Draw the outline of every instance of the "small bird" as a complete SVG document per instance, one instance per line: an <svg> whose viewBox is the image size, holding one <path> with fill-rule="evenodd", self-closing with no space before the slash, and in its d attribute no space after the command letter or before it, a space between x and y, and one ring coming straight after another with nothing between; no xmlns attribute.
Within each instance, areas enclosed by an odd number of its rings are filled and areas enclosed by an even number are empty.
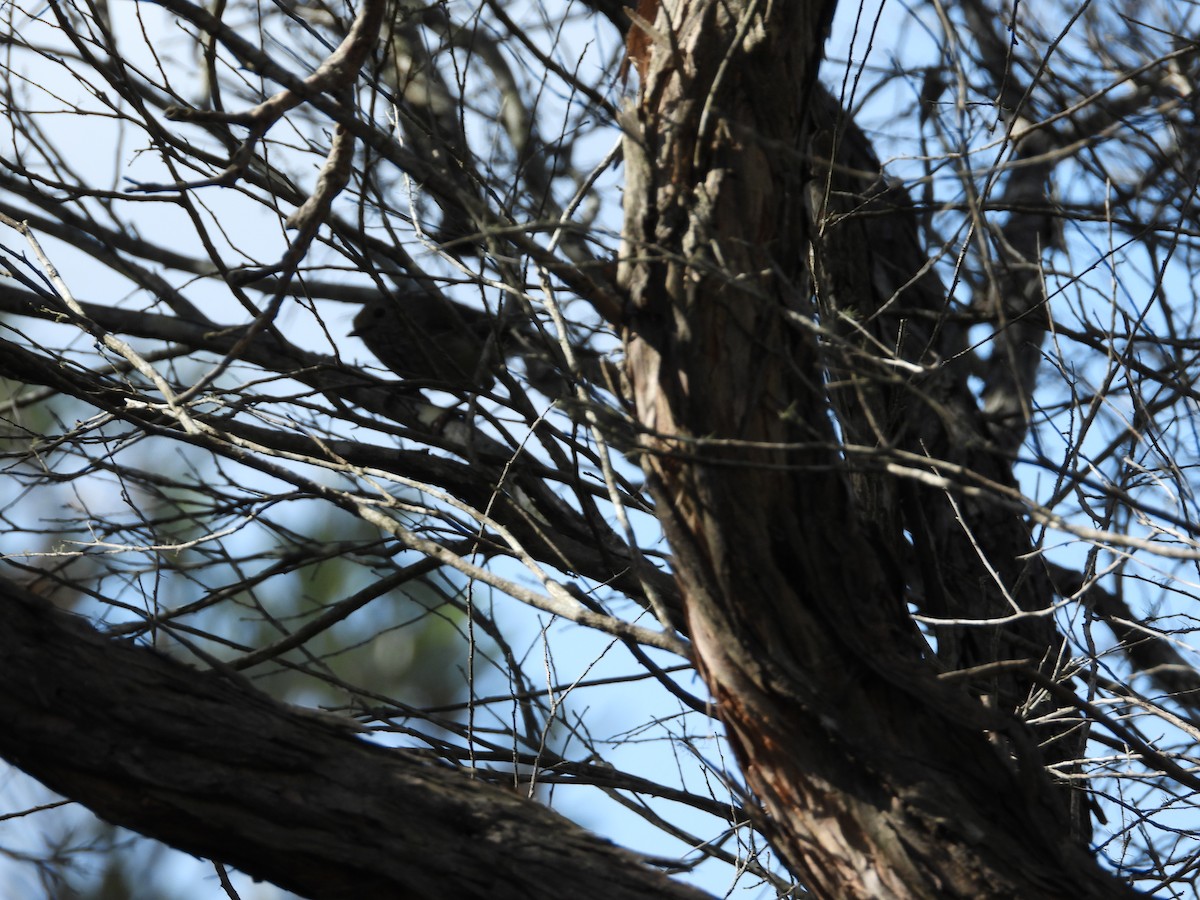
<svg viewBox="0 0 1200 900"><path fill-rule="evenodd" d="M502 358L499 345L505 338L503 320L451 300L421 292L399 295L381 295L367 302L354 318L351 335L359 337L379 360L403 379L426 382L431 386L485 391L494 383L494 368Z"/></svg>
<svg viewBox="0 0 1200 900"><path fill-rule="evenodd" d="M529 385L552 400L572 397L572 381L563 372L562 354L552 342L548 342L525 316L513 311L497 316L433 294L414 291L392 295L378 295L367 302L354 318L352 331L384 365L403 379L458 392L487 391L494 383L496 369L507 359L522 358ZM583 379L609 391L619 380L614 368L596 350L578 346L574 353Z"/></svg>

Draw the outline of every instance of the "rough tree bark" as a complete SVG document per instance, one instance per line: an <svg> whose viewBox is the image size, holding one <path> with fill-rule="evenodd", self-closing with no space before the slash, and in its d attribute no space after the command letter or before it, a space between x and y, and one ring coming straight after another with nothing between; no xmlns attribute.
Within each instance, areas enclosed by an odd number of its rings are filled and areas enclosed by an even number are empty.
<svg viewBox="0 0 1200 900"><path fill-rule="evenodd" d="M769 4L683 0L661 6L630 43L642 81L636 113L626 124L626 225L621 280L630 292L629 359L639 418L647 428L645 467L672 548L699 663L764 811L762 826L793 871L815 895L840 898L1129 896L1071 837L1065 805L1050 787L1028 733L1002 709L989 710L937 679L904 608L899 565L887 548L899 545L892 521L864 522L835 451L811 308L805 218L809 108L815 70L833 2ZM1007 740L990 743L984 731L1002 732Z"/></svg>
<svg viewBox="0 0 1200 900"><path fill-rule="evenodd" d="M988 421L967 384L971 371L965 329L946 315L947 295L921 244L912 202L902 187L888 183L868 140L827 92L819 90L813 99L812 259L818 313L834 338L827 354L831 403L836 409L844 443L862 450L903 451L916 472L957 479L1016 491L1011 448L1020 445L1026 430L1023 416L1003 427ZM909 600L935 621L936 658L945 671L973 670L982 674L970 680L971 689L988 703L1030 721L1054 709L1058 701L1038 684L1039 679L1061 679L1071 656L1051 614L1056 594L1045 563L1035 550L1026 518L985 492L981 495L922 489L909 477L881 478L877 470L852 471L849 482L871 539L886 545L891 558L902 561ZM1082 736L1077 717L1057 715L1034 726L1046 765L1064 767L1082 756ZM1091 830L1085 794L1064 781L1057 786L1070 811L1075 835L1085 841ZM1029 241L1027 216L1016 216L1009 225L1017 242ZM1030 660L1025 668L1002 670L989 664L1004 660ZM987 552L980 554L974 536L986 539ZM1025 282L1037 280L1035 267L1021 275ZM1035 187L1043 184L1045 174L1031 176ZM1036 289L1022 282L1020 293ZM912 535L911 551L903 533Z"/></svg>
<svg viewBox="0 0 1200 900"><path fill-rule="evenodd" d="M352 900L369 897L538 898L643 898L648 896L696 900L706 895L644 866L634 854L599 839L541 805L416 752L399 752L366 743L349 731L350 722L285 706L256 690L234 672L200 672L152 650L112 640L9 581L0 579L4 621L0 640L0 755L60 793L86 805L100 816L202 857L217 859L307 897Z"/></svg>

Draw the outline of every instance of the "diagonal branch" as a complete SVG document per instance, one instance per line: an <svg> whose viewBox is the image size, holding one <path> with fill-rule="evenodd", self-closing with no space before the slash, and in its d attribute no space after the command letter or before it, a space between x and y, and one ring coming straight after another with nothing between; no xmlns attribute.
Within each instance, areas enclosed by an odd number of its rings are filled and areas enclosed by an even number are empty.
<svg viewBox="0 0 1200 900"><path fill-rule="evenodd" d="M391 750L361 740L352 722L279 704L229 672L199 672L156 651L109 639L12 582L0 578L0 742L0 755L62 794L81 802L105 819L197 855L226 862L255 877L314 898L438 896L498 900L549 900L566 894L586 900L638 900L647 896L699 900L705 895L647 868L631 853L600 840L546 808L411 751Z"/></svg>

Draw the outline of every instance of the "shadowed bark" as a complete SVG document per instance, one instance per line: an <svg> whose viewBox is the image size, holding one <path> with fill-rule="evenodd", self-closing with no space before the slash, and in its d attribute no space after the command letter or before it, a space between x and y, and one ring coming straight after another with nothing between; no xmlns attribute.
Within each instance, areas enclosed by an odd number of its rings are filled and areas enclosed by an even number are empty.
<svg viewBox="0 0 1200 900"><path fill-rule="evenodd" d="M657 437L646 442L646 469L673 552L697 659L765 812L762 826L794 873L816 896L844 898L1128 896L1131 890L1107 876L1070 836L1066 807L1050 788L1031 738L1003 709L988 710L937 678L904 608L895 519L867 523L858 510L833 445L806 265L806 149L813 76L832 3L734 4L694 0L660 11L637 67L643 74L636 116L628 121L624 284L632 294L628 361L640 420ZM1002 744L987 741L985 729L1005 734Z"/></svg>
<svg viewBox="0 0 1200 900"><path fill-rule="evenodd" d="M705 895L647 868L631 853L598 839L543 806L414 751L396 751L369 744L352 733L353 722L291 708L268 698L232 672L197 671L152 650L108 639L11 582L0 579L0 755L60 793L81 802L103 818L199 856L223 860L252 875L311 898L420 897L503 898L641 898L652 896L697 900Z"/></svg>
<svg viewBox="0 0 1200 900"><path fill-rule="evenodd" d="M997 501L994 493L970 494L960 488L981 484L1016 491L1012 448L1022 440L1025 429L1014 423L999 436L967 386L972 367L964 329L950 315L947 294L919 240L918 218L904 188L888 183L869 140L823 90L814 99L814 179L810 184L817 305L830 336L828 354L832 403L847 444L881 452L904 451L909 475L888 478L865 456L849 477L860 513L872 537L904 573L909 601L931 620L937 659L946 671L971 670L986 673L970 680L975 693L1006 712L1034 720L1055 710L1058 702L1022 670L988 671L989 663L1026 659L1045 679L1068 679L1070 654L1052 616L1056 593L1023 514ZM1082 733L1075 715L1057 715L1035 727L1046 764L1063 767L1082 756ZM1085 795L1065 781L1059 784L1078 838L1085 842L1091 833ZM922 484L917 478L925 473L958 486L940 489Z"/></svg>

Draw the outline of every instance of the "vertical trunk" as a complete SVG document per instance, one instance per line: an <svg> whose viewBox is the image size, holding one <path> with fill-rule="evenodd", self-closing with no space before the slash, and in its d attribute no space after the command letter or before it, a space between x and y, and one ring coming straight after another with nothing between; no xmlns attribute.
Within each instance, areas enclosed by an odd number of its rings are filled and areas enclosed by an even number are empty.
<svg viewBox="0 0 1200 900"><path fill-rule="evenodd" d="M843 898L1124 896L1128 893L1068 839L1067 816L1051 790L1023 725L936 679L904 606L902 568L860 519L837 452L813 325L805 209L807 103L833 3L675 0L659 7L641 4L643 26L630 41L642 83L636 113L627 117L625 242L621 278L630 292L629 361L638 414L649 434L644 463L673 550L698 659L765 814L762 826L794 873L818 896ZM1005 732L1005 742L988 741L988 730Z"/></svg>
<svg viewBox="0 0 1200 900"><path fill-rule="evenodd" d="M1025 429L1004 428L999 434L986 419L967 383L972 367L964 328L950 316L944 289L920 243L917 218L905 189L888 183L867 138L823 90L814 98L813 179L810 186L815 297L820 318L836 337L826 355L831 398L844 442L870 448L902 450L912 454L907 465L939 476L966 470L986 483L1016 489L1010 440L1020 443ZM881 479L875 470L850 474L855 500L872 533L903 565L908 601L933 621L937 658L944 669L987 672L970 680L971 691L1001 709L1038 722L1035 736L1048 765L1064 773L1082 756L1082 732L1077 715L1059 709L1037 678L1061 679L1070 654L1051 614L1056 595L1043 558L1036 553L1027 519L985 494L973 496L925 487L910 479ZM1058 790L1070 807L1075 834L1085 842L1091 832L1086 793L1064 780ZM1028 667L988 672L989 663L1028 659ZM1037 242L1037 229L1032 224L1020 240Z"/></svg>

